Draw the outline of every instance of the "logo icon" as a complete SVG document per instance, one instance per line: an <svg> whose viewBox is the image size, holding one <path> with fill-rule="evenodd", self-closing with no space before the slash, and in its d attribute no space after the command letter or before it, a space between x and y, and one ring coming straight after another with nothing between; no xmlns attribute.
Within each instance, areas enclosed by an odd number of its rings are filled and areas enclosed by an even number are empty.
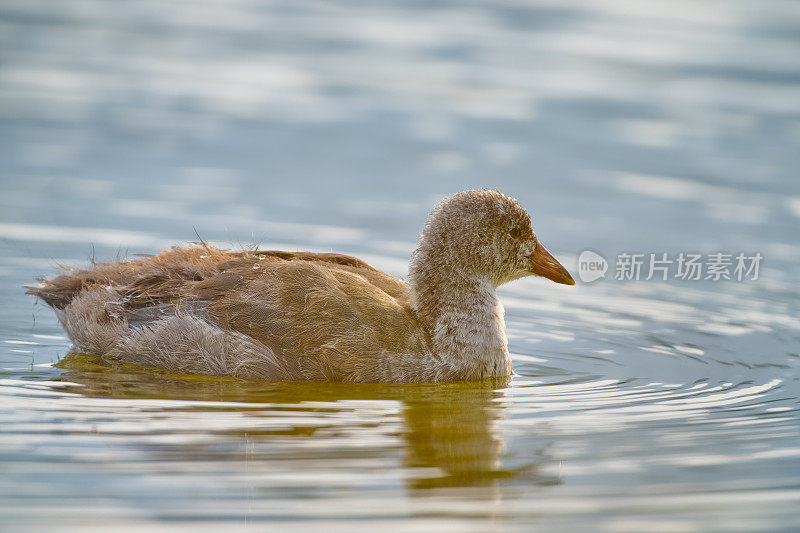
<svg viewBox="0 0 800 533"><path fill-rule="evenodd" d="M605 258L597 253L590 250L585 250L578 256L578 276L583 283L591 283L600 279L604 278L608 268L608 263Z"/></svg>

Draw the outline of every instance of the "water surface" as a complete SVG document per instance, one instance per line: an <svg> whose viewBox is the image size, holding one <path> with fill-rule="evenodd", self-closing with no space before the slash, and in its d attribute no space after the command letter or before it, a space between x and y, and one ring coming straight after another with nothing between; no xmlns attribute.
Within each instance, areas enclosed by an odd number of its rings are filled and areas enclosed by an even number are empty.
<svg viewBox="0 0 800 533"><path fill-rule="evenodd" d="M0 9L0 302L0 522L10 530L209 529L278 526L283 530L512 531L548 530L659 531L795 531L800 523L800 238L800 11L793 2L575 2L409 3L183 2L5 1ZM528 278L501 288L516 376L506 385L409 386L278 384L197 378L131 368L117 371L95 357L74 355L52 312L24 295L20 287L64 264L80 266L203 238L233 248L255 242L264 247L350 253L400 277L428 211L441 196L470 187L499 187L531 209L538 236L572 271L580 251L592 248L611 260L618 252L761 252L765 259L758 281L613 281L566 287Z"/></svg>

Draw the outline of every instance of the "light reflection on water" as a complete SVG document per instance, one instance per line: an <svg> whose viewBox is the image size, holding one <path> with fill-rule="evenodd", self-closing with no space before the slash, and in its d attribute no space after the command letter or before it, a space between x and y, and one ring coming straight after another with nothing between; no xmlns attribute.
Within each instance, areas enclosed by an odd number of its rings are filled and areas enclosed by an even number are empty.
<svg viewBox="0 0 800 533"><path fill-rule="evenodd" d="M11 461L4 477L16 487L5 499L4 515L13 520L35 512L38 520L58 519L76 527L88 518L70 503L107 499L91 520L241 521L286 520L308 527L321 520L344 524L428 517L423 523L467 526L470 520L512 516L519 520L587 522L614 513L644 514L652 524L677 512L709 527L714 524L706 509L736 517L755 498L759 505L746 513L776 523L793 516L788 505L799 497L793 475L781 466L798 458L797 412L780 379L765 383L689 384L542 375L516 378L510 388L496 388L499 384L445 386L280 384L187 377L136 369L109 369L97 358L73 354L58 365L66 371L50 382L42 378L4 379L4 455ZM624 496L618 490L634 482L635 492Z"/></svg>
<svg viewBox="0 0 800 533"><path fill-rule="evenodd" d="M281 524L281 529L442 530L532 529L629 531L792 530L800 515L800 310L798 306L800 188L795 169L800 165L799 12L789 3L607 2L371 5L238 2L137 3L7 1L0 11L0 313L0 513L4 526L16 529L101 529L169 525L193 530ZM571 267L586 247L612 258L617 252L762 251L766 262L757 283L599 282L570 289L527 278L501 289L516 375L510 384L413 386L275 384L205 379L135 369L111 370L95 358L74 354L49 310L32 306L19 287L63 264L79 265L195 240L195 230L212 243L351 253L400 276L430 206L445 193L480 186L500 187L532 210L539 238Z"/></svg>

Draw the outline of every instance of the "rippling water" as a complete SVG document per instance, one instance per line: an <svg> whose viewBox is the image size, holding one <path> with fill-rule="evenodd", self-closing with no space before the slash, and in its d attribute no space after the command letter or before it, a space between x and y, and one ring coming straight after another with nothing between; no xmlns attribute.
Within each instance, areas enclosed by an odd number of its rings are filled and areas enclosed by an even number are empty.
<svg viewBox="0 0 800 533"><path fill-rule="evenodd" d="M794 531L800 524L800 237L800 12L794 2L535 2L367 4L234 1L180 3L4 0L0 13L0 374L0 523L11 530L106 530L140 526L208 529L276 525L284 529L498 530L709 531ZM352 253L400 276L429 208L444 194L480 186L499 187L531 209L539 237L570 267L587 247L611 258L620 252L761 252L765 259L757 282L606 281L570 288L526 278L501 289L516 375L508 386L351 386L242 382L109 368L98 358L74 354L51 312L22 294L21 286L63 264L80 265L195 240L195 234L230 247L258 241L265 247Z"/></svg>

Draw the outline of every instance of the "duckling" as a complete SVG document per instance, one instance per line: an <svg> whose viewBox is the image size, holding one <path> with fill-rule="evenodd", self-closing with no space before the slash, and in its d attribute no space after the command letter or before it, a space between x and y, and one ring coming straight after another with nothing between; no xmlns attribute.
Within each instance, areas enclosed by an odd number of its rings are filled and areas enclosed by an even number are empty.
<svg viewBox="0 0 800 533"><path fill-rule="evenodd" d="M178 247L133 260L95 264L89 269L67 269L58 277L26 290L52 307L77 350L117 362L212 376L281 381L378 382L390 383L475 381L490 378L508 378L513 370L505 336L504 310L494 290L502 284L533 274L567 285L576 284L568 272L545 248L534 235L529 214L516 200L495 190L470 190L447 197L432 210L410 261L408 282L391 276L354 257L332 253L261 251L230 252L206 244Z"/></svg>

